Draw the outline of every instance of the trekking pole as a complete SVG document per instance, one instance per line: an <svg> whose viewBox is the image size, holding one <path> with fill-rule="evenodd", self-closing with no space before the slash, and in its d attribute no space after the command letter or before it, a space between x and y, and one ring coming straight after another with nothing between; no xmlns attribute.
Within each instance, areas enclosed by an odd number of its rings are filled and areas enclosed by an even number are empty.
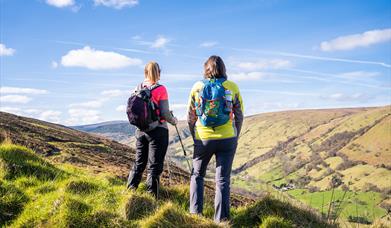
<svg viewBox="0 0 391 228"><path fill-rule="evenodd" d="M179 132L179 131L176 125L175 126L179 139L180 143L184 153L185 159L187 163L190 174L191 172L191 167L188 159L187 158L187 154L184 146L180 135Z"/></svg>
<svg viewBox="0 0 391 228"><path fill-rule="evenodd" d="M187 154L183 143L178 129L177 126L178 125L174 125L175 128L178 135L179 140L184 153L185 159L187 163L190 174L191 172L191 167L188 159L187 158ZM173 115L173 113L171 110L171 114Z"/></svg>

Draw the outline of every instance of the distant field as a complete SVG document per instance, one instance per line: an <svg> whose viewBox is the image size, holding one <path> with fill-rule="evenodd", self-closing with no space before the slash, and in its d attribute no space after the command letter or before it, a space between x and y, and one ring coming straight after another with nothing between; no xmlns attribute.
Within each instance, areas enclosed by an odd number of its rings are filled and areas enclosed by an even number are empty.
<svg viewBox="0 0 391 228"><path fill-rule="evenodd" d="M341 218L346 219L350 216L355 216L368 218L370 222L375 219L386 215L387 211L379 206L379 205L383 198L380 193L374 192L350 192L350 191L346 193L344 201L341 204L342 210L341 214ZM288 194L306 203L310 206L317 209L322 213L327 214L331 197L332 191L327 191L315 192L311 193L304 189L297 189L289 191L288 190ZM334 201L338 201L343 199L344 192L341 190L335 190L334 195Z"/></svg>

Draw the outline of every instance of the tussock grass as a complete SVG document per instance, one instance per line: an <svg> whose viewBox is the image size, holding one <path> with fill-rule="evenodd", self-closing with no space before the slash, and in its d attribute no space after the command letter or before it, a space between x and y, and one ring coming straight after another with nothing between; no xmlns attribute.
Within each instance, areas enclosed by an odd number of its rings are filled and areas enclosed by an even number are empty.
<svg viewBox="0 0 391 228"><path fill-rule="evenodd" d="M5 224L9 221L10 221L15 218L22 212L23 208L23 207L28 200L28 197L20 190L12 184L4 182L0 180L0 226L6 225Z"/></svg>
<svg viewBox="0 0 391 228"><path fill-rule="evenodd" d="M191 215L186 213L182 210L179 209L179 207L170 202L169 202L164 205L160 207L158 211L153 215L147 218L139 224L143 228L165 227L167 228L188 227L219 227L211 221L200 217L196 215Z"/></svg>
<svg viewBox="0 0 391 228"><path fill-rule="evenodd" d="M246 207L238 208L235 213L233 217L233 226L238 227L254 227L265 222L261 219L271 216L276 216L281 217L298 227L332 227L327 223L321 220L322 219L312 212L307 209L294 206L288 201L284 201L278 200L271 196L265 196L262 200L258 201L254 204Z"/></svg>
<svg viewBox="0 0 391 228"><path fill-rule="evenodd" d="M20 146L16 146L11 144L2 144L0 147L0 158L2 161L2 171L4 179L15 179L22 176L31 176L35 177L40 180L53 180L57 178L61 178L65 173L55 167L51 164L41 158L37 156L30 150Z"/></svg>
<svg viewBox="0 0 391 228"><path fill-rule="evenodd" d="M66 187L66 192L83 195L86 194L90 194L99 190L99 185L96 184L88 181L86 180L73 180L69 182Z"/></svg>
<svg viewBox="0 0 391 228"><path fill-rule="evenodd" d="M157 203L153 197L149 194L144 193L144 194L133 192L128 199L124 207L125 217L128 220L136 220L141 219L149 215L156 209L157 205Z"/></svg>
<svg viewBox="0 0 391 228"><path fill-rule="evenodd" d="M258 227L261 228L290 228L294 226L289 222L285 220L281 217L276 216L272 215L273 216L268 216L262 219L262 224Z"/></svg>

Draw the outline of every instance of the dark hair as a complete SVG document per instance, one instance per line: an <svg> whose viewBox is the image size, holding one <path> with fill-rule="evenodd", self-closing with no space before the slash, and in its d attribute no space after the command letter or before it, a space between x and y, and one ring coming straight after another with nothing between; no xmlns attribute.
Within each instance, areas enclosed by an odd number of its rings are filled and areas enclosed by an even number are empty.
<svg viewBox="0 0 391 228"><path fill-rule="evenodd" d="M224 63L220 56L213 55L208 58L208 59L204 64L204 77L207 78L227 78L226 72L226 68Z"/></svg>

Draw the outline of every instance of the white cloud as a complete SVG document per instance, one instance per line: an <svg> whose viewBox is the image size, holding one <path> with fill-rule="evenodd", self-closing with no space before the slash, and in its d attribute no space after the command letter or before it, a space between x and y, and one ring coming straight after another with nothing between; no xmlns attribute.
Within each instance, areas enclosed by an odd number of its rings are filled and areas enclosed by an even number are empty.
<svg viewBox="0 0 391 228"><path fill-rule="evenodd" d="M78 103L74 103L69 105L70 108L98 108L102 107L103 103L108 99L98 99L100 100L95 100L84 102Z"/></svg>
<svg viewBox="0 0 391 228"><path fill-rule="evenodd" d="M4 44L0 43L0 56L10 56L14 55L15 51L15 49L9 48L7 48Z"/></svg>
<svg viewBox="0 0 391 228"><path fill-rule="evenodd" d="M125 112L126 110L126 105L119 105L118 107L117 105L116 111L121 112Z"/></svg>
<svg viewBox="0 0 391 228"><path fill-rule="evenodd" d="M47 90L37 89L32 88L28 88L10 87L0 87L0 94L29 94L36 95L43 94L47 94L48 92Z"/></svg>
<svg viewBox="0 0 391 228"><path fill-rule="evenodd" d="M338 76L349 79L356 79L369 78L374 77L380 75L380 73L379 72L375 72L359 71L354 71L352 72L348 72L339 74Z"/></svg>
<svg viewBox="0 0 391 228"><path fill-rule="evenodd" d="M362 93L355 93L351 95L342 93L335 93L333 94L320 96L321 98L341 102L357 101L361 102L369 100L372 97L366 94Z"/></svg>
<svg viewBox="0 0 391 228"><path fill-rule="evenodd" d="M218 43L219 42L213 41L207 41L202 43L201 42L200 47L203 47L208 48L216 46Z"/></svg>
<svg viewBox="0 0 391 228"><path fill-rule="evenodd" d="M100 116L100 112L96 110L78 109L70 109L69 108L68 113L70 117L69 119L65 121L65 124L70 125L75 125L90 124L98 122L102 120Z"/></svg>
<svg viewBox="0 0 391 228"><path fill-rule="evenodd" d="M96 70L115 69L122 68L133 65L142 65L142 60L135 58L130 58L115 52L111 52L96 50L88 46L83 47L85 48L80 49L72 50L62 57L61 64L66 67L84 67L92 70Z"/></svg>
<svg viewBox="0 0 391 228"><path fill-rule="evenodd" d="M51 63L51 67L54 69L58 68L58 63L56 61L52 61Z"/></svg>
<svg viewBox="0 0 391 228"><path fill-rule="evenodd" d="M391 28L386 29L378 30L372 30L359 34L354 34L345 36L341 36L329 41L325 41L320 43L320 50L325 51L350 50L359 47L367 47L374 44L385 42L391 40Z"/></svg>
<svg viewBox="0 0 391 228"><path fill-rule="evenodd" d="M55 123L59 123L61 120L61 115L62 113L60 111L50 110L27 109L23 109L14 107L0 107L0 111L2 111L28 117L34 118L46 121Z"/></svg>
<svg viewBox="0 0 391 228"><path fill-rule="evenodd" d="M113 90L106 90L101 92L101 95L109 97L117 97L123 95L121 94L125 94L125 91L119 90L120 89L117 89Z"/></svg>
<svg viewBox="0 0 391 228"><path fill-rule="evenodd" d="M75 4L74 0L46 0L46 3L53 6L60 8L62 8L72 6Z"/></svg>
<svg viewBox="0 0 391 228"><path fill-rule="evenodd" d="M25 104L32 100L28 97L27 96L17 95L7 95L5 96L1 96L0 99L0 103L12 103Z"/></svg>
<svg viewBox="0 0 391 228"><path fill-rule="evenodd" d="M60 117L62 113L63 112L58 111L49 110L45 111L44 111L39 114L38 119L46 121L55 123L59 123L61 119Z"/></svg>
<svg viewBox="0 0 391 228"><path fill-rule="evenodd" d="M130 7L134 6L138 4L138 0L94 0L94 3L97 5L102 5L107 7L111 7L117 9L121 9L125 7Z"/></svg>
<svg viewBox="0 0 391 228"><path fill-rule="evenodd" d="M260 60L252 62L241 62L237 64L238 67L245 70L251 70L270 69L279 69L289 67L293 65L289 60L279 59L273 59L269 60L263 59L265 60Z"/></svg>
<svg viewBox="0 0 391 228"><path fill-rule="evenodd" d="M151 45L152 48L163 48L167 45L166 44L170 42L171 41L167 38L163 36L158 36L157 38Z"/></svg>
<svg viewBox="0 0 391 228"><path fill-rule="evenodd" d="M261 72L250 72L246 73L242 72L240 73L234 73L229 75L228 77L233 80L236 81L246 80L247 81L258 80L264 78L266 76L265 73Z"/></svg>
<svg viewBox="0 0 391 228"><path fill-rule="evenodd" d="M18 115L22 114L21 113L21 109L20 108L12 107L0 106L0 111L5 112L12 113Z"/></svg>
<svg viewBox="0 0 391 228"><path fill-rule="evenodd" d="M29 114L34 115L41 113L41 111L37 109L27 109L22 112Z"/></svg>

